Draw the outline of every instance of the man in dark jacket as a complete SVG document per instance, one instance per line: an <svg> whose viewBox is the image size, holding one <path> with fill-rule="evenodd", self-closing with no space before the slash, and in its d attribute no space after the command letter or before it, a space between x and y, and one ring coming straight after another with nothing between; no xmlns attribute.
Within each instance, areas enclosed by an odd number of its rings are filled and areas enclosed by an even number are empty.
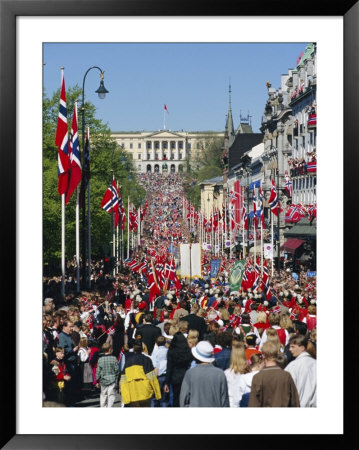
<svg viewBox="0 0 359 450"><path fill-rule="evenodd" d="M193 304L191 308L191 313L188 315L180 319L181 320L186 320L188 323L188 330L192 330L190 329L197 330L199 333L199 340L203 340L203 335L207 332L207 328L205 320L201 317L197 315L197 314L199 310L199 305L197 304Z"/></svg>
<svg viewBox="0 0 359 450"><path fill-rule="evenodd" d="M156 341L157 337L161 335L161 330L156 326L152 324L152 313L146 313L144 317L143 325L137 329L135 335L136 337L141 336L142 340L147 347L149 355L151 355Z"/></svg>
<svg viewBox="0 0 359 450"><path fill-rule="evenodd" d="M80 398L80 375L79 366L77 360L77 354L79 347L74 345L72 339L73 327L73 323L68 319L64 321L62 330L59 334L58 341L58 347L64 348L65 355L64 360L69 374L71 378L68 383L68 395L69 403L72 404L78 399Z"/></svg>

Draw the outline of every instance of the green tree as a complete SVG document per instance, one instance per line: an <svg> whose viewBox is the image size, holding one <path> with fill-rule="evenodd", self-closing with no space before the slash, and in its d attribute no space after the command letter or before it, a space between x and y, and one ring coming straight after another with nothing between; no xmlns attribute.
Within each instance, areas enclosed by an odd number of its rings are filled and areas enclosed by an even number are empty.
<svg viewBox="0 0 359 450"><path fill-rule="evenodd" d="M121 186L120 191L126 209L128 195L137 208L146 195L142 187L138 185L131 157L111 137L110 128L95 117L96 109L89 101L85 105L86 126L90 126L90 163L91 177L90 181L91 197L91 235L92 257L100 256L102 245L107 244L111 239L111 223L112 215L103 210L100 205L103 196L107 188L111 184L113 175ZM54 143L56 132L60 90L57 90L50 99L44 95L43 104L43 263L59 266L61 258L61 198L57 191L58 178L57 171L57 157L58 151ZM75 234L76 220L75 214L76 194L74 193L65 208L65 224L66 259L71 259L75 254L75 248L76 238ZM69 126L72 121L72 114L75 101L81 97L81 89L76 86L67 90L66 95L68 122ZM80 149L82 153L82 114L80 106L78 106L78 122ZM126 229L123 236L126 243Z"/></svg>
<svg viewBox="0 0 359 450"><path fill-rule="evenodd" d="M221 158L222 152L222 147L223 143L222 138L217 137L213 138L212 136L208 135L202 144L200 151L197 156L192 158L189 154L188 156L185 189L186 197L197 207L200 205L200 188L199 183L205 180L213 178L222 175L223 171Z"/></svg>

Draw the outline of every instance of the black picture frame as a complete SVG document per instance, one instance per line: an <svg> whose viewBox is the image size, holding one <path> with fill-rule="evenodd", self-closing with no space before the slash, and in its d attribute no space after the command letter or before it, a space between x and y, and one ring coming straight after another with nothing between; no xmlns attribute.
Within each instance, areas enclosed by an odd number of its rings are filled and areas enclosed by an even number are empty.
<svg viewBox="0 0 359 450"><path fill-rule="evenodd" d="M302 10L295 9L294 2L266 1L239 2L235 3L226 0L219 3L158 0L89 0L85 2L64 0L0 0L0 138L1 148L0 155L2 206L5 218L2 222L1 259L3 293L2 306L3 328L2 409L4 414L1 425L1 448L10 449L107 449L117 448L128 449L194 448L205 444L211 448L238 445L238 435L169 435L111 435L107 434L91 435L47 435L45 429L43 435L20 435L16 433L16 357L15 349L16 335L16 284L22 281L16 279L17 248L16 241L16 94L16 17L23 16L208 16L343 16L344 23L344 180L355 180L358 166L358 153L356 149L356 132L359 122L358 112L359 96L359 64L358 53L359 31L359 6L357 1L343 1L334 3L320 2L305 3ZM354 220L345 220L345 235L351 235L353 240L344 242L344 260L349 259L357 240ZM252 444L258 440L265 442L277 435L266 436L262 435L255 436L240 435L241 445ZM344 186L344 208L354 201L350 190ZM298 434L291 440L296 446L306 442L307 436ZM338 445L343 436L330 435L331 444ZM351 280L350 272L344 272L344 286L348 287ZM185 425L178 424L178 430L185 429ZM213 413L213 421L219 412Z"/></svg>

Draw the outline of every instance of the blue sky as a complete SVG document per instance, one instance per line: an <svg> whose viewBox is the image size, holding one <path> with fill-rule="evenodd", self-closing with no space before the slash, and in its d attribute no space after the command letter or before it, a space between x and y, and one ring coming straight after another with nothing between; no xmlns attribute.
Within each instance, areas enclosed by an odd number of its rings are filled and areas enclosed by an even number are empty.
<svg viewBox="0 0 359 450"><path fill-rule="evenodd" d="M267 94L266 81L270 81L273 87L278 88L282 74L295 67L298 56L305 50L306 43L120 43L45 43L43 47L43 72L45 93L50 97L60 86L60 66L65 67L65 88L71 87L77 84L82 87L83 77L90 66L99 66L105 73L104 83L109 93L104 100L99 100L95 91L99 85L99 70L93 69L87 74L85 85L85 100L93 102L97 109L97 117L107 123L112 131L155 131L164 128L164 103L170 112L166 116L166 128L171 130L200 131L224 131L229 99L229 82L232 89L232 110L235 129L239 125L240 117L250 115L254 132L259 132Z"/></svg>

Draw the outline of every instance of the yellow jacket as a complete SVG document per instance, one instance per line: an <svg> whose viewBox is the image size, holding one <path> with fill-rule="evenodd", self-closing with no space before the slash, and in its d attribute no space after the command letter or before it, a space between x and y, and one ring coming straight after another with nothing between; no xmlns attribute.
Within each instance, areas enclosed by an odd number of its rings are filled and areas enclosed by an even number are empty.
<svg viewBox="0 0 359 450"><path fill-rule="evenodd" d="M152 362L147 356L141 355L134 355L134 359L132 355L126 354L125 367L121 376L120 383L121 394L123 403L127 404L138 401L148 400L154 395L158 401L161 397L161 393L159 383L153 367ZM145 366L136 358L141 356L147 359ZM137 360L134 364L130 365L133 359ZM127 362L128 358L131 360Z"/></svg>

